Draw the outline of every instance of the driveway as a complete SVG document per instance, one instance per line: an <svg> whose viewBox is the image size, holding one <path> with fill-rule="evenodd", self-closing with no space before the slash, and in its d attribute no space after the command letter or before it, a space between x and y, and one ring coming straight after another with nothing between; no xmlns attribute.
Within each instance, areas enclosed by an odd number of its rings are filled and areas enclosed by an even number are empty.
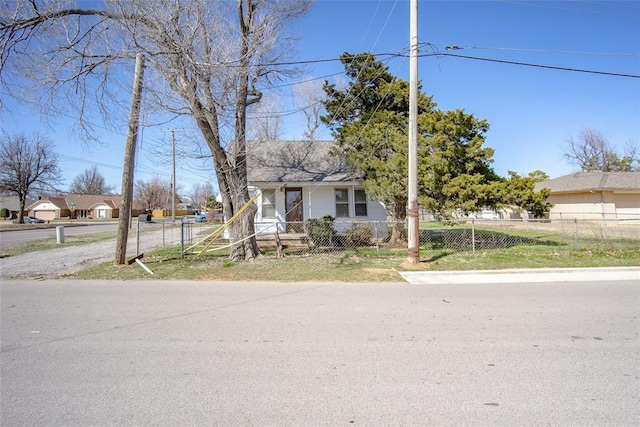
<svg viewBox="0 0 640 427"><path fill-rule="evenodd" d="M15 256L0 258L0 279L17 278L36 278L41 279L58 277L62 275L74 273L88 267L115 260L116 239L108 239L98 242L74 246L61 245L54 249L33 252ZM179 228L167 230L161 229L140 233L138 245L135 230L129 230L126 255L127 259L134 257L138 251L142 253L169 245L179 246L181 237Z"/></svg>

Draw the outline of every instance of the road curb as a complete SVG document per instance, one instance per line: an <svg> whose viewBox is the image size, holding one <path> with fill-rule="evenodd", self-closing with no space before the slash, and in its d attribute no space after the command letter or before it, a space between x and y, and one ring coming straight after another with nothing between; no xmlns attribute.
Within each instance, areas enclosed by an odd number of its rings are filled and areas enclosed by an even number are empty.
<svg viewBox="0 0 640 427"><path fill-rule="evenodd" d="M455 271L410 271L398 273L410 284L449 284L474 283L478 284L489 283L529 283L552 282L594 281L611 280L636 280L640 285L640 267L604 267L602 268L587 268L525 269L491 270Z"/></svg>

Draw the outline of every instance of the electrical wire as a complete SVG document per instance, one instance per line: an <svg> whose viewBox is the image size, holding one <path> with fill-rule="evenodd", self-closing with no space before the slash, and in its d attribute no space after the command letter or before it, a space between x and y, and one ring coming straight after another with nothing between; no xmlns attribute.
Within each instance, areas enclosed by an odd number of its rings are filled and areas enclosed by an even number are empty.
<svg viewBox="0 0 640 427"><path fill-rule="evenodd" d="M444 56L461 58L475 60L498 63L523 66L557 70L601 75L634 78L640 78L640 75L603 71L582 69L567 67L537 64L491 58L478 57L467 55L462 55L445 52L436 54L420 55L418 56Z"/></svg>

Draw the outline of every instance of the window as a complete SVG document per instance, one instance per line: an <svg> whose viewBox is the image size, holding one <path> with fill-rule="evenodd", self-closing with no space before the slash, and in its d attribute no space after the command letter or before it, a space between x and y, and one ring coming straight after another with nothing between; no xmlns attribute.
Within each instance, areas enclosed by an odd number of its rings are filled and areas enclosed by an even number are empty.
<svg viewBox="0 0 640 427"><path fill-rule="evenodd" d="M367 208L367 199L366 194L364 190L354 190L355 208L355 213L356 217L365 217L368 215Z"/></svg>
<svg viewBox="0 0 640 427"><path fill-rule="evenodd" d="M266 189L262 191L262 218L275 218L276 214L275 207L275 190L271 189Z"/></svg>
<svg viewBox="0 0 640 427"><path fill-rule="evenodd" d="M336 218L343 217L349 217L349 206L348 189L335 189L336 216Z"/></svg>

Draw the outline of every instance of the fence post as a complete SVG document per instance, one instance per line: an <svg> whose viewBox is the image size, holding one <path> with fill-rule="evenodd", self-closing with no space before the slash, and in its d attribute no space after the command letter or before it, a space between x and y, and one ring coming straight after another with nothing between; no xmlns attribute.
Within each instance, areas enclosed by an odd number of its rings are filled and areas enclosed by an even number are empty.
<svg viewBox="0 0 640 427"><path fill-rule="evenodd" d="M606 215L603 211L602 216L602 221L603 235L604 245L605 249L608 245L607 244L608 237L607 222Z"/></svg>
<svg viewBox="0 0 640 427"><path fill-rule="evenodd" d="M577 251L578 249L578 229L577 218L574 218L574 251Z"/></svg>
<svg viewBox="0 0 640 427"><path fill-rule="evenodd" d="M165 247L165 224L163 220L162 225L162 236L163 250Z"/></svg>
<svg viewBox="0 0 640 427"><path fill-rule="evenodd" d="M374 223L374 227L376 246L376 254L379 255L379 242L378 227L378 223L376 220Z"/></svg>
<svg viewBox="0 0 640 427"><path fill-rule="evenodd" d="M185 225L185 218L182 218L181 221L181 258L184 258L185 250L185 234L186 230Z"/></svg>
<svg viewBox="0 0 640 427"><path fill-rule="evenodd" d="M140 223L138 220L137 224L136 235L136 255L137 257L140 253L139 247L140 245Z"/></svg>
<svg viewBox="0 0 640 427"><path fill-rule="evenodd" d="M472 218L472 253L475 253L475 218Z"/></svg>

